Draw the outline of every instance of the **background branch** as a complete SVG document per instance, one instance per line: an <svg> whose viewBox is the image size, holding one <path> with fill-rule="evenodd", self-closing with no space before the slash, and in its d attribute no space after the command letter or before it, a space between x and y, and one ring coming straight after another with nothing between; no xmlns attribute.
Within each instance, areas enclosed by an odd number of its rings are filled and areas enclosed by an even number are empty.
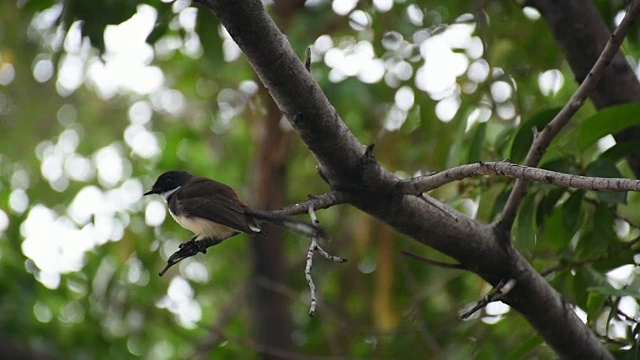
<svg viewBox="0 0 640 360"><path fill-rule="evenodd" d="M613 34L587 76L561 110L545 128L536 135L524 162L524 166L536 166L546 151L551 142L555 137L582 105L593 90L616 54L624 38L640 13L640 2L634 1L631 5L622 21ZM505 205L502 215L502 220L498 223L499 227L505 230L510 230L514 221L520 204L526 193L528 181L518 179Z"/></svg>

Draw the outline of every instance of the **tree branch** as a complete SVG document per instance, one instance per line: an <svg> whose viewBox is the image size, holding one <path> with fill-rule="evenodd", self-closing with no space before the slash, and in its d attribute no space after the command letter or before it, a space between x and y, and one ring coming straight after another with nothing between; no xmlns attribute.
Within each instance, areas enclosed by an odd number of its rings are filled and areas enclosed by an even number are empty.
<svg viewBox="0 0 640 360"><path fill-rule="evenodd" d="M308 212L312 208L316 210L329 208L336 205L346 203L348 199L348 194L338 191L332 191L332 192L320 195L309 195L307 200L291 205L290 205L278 210L274 210L273 213L281 215L299 215Z"/></svg>
<svg viewBox="0 0 640 360"><path fill-rule="evenodd" d="M472 308L461 315L461 319L466 319L481 309L486 307L490 303L499 300L510 291L515 286L516 282L513 278L508 280L503 280L497 285L486 295Z"/></svg>
<svg viewBox="0 0 640 360"><path fill-rule="evenodd" d="M523 256L502 240L504 235L493 227L481 224L451 209L452 217L418 197L397 192L395 186L398 178L383 168L349 130L291 48L287 40L264 10L260 0L199 0L208 8L213 11L246 56L249 62L318 162L319 169L333 190L348 193L347 202L385 222L398 231L457 260L495 286L505 279L516 279L516 286L502 299L525 317L561 358L595 358L610 359L611 355L560 296L533 268Z"/></svg>
<svg viewBox="0 0 640 360"><path fill-rule="evenodd" d="M617 52L624 38L640 13L640 1L634 1L629 8L624 18L613 34L587 76L562 109L548 125L534 137L534 140L524 162L524 166L536 166L539 162L554 138L583 104L593 90ZM518 208L526 193L528 181L519 179L512 190L503 210L502 219L498 224L500 228L510 231L516 216Z"/></svg>
<svg viewBox="0 0 640 360"><path fill-rule="evenodd" d="M418 255L407 250L402 250L401 253L406 256L422 262L431 265L444 268L455 269L459 269L463 270L466 268L462 264L448 263L438 261L434 260Z"/></svg>
<svg viewBox="0 0 640 360"><path fill-rule="evenodd" d="M309 286L311 298L310 303L309 316L312 318L315 314L317 303L317 296L316 287L311 274L314 253L318 252L329 261L341 263L347 262L347 259L337 256L330 255L323 249L319 245L316 237L311 237L311 244L307 253L305 271L305 277ZM310 207L308 211L313 224L318 225L320 224L316 215L313 207Z"/></svg>
<svg viewBox="0 0 640 360"><path fill-rule="evenodd" d="M440 172L399 181L397 187L402 193L417 195L432 190L445 184L467 178L485 175L501 175L523 180L552 184L564 187L596 191L610 191L614 192L627 191L640 191L640 180L621 178L610 178L590 177L568 174L542 169L524 166L504 161L500 162L485 162L463 165Z"/></svg>

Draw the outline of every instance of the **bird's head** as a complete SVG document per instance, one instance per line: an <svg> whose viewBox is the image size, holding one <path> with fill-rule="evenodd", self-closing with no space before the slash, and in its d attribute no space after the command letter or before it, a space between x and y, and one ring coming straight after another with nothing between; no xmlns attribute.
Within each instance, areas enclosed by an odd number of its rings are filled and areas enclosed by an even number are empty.
<svg viewBox="0 0 640 360"><path fill-rule="evenodd" d="M180 188L186 182L193 177L189 172L185 171L174 171L176 170L166 172L160 175L153 185L151 189L143 194L144 195L159 194L166 198L166 197Z"/></svg>

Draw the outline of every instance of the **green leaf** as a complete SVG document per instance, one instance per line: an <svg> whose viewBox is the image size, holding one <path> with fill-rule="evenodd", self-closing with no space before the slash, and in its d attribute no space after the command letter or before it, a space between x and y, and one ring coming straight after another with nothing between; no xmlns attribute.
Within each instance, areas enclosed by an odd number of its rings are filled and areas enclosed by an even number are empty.
<svg viewBox="0 0 640 360"><path fill-rule="evenodd" d="M617 240L617 236L614 230L615 223L614 225L615 220L613 216L607 208L603 205L599 205L596 209L594 216L594 232L597 238L605 244L605 250L608 243L613 242Z"/></svg>
<svg viewBox="0 0 640 360"><path fill-rule="evenodd" d="M486 190L482 191L479 203L477 214L477 220L487 223L491 222L494 220L496 213L496 206L499 198L504 191L504 186L500 185L498 186L492 186Z"/></svg>
<svg viewBox="0 0 640 360"><path fill-rule="evenodd" d="M554 251L560 251L566 248L569 243L571 238L565 229L563 224L562 213L561 211L554 211L548 218L544 225L544 228L541 239L538 243L539 248L542 244L546 250L547 249Z"/></svg>
<svg viewBox="0 0 640 360"><path fill-rule="evenodd" d="M598 157L602 159L607 159L615 163L630 154L637 153L640 148L640 141L630 141L628 142L624 142L618 143L608 149Z"/></svg>
<svg viewBox="0 0 640 360"><path fill-rule="evenodd" d="M606 296L620 297L625 296L630 296L636 298L640 298L640 292L636 290L632 289L625 288L621 289L617 289L610 285L604 285L602 286L596 286L588 287L588 291L597 293L602 294Z"/></svg>
<svg viewBox="0 0 640 360"><path fill-rule="evenodd" d="M584 191L577 191L571 195L563 205L562 210L562 221L563 225L569 234L573 234L577 229L578 222L580 217L582 201L584 196Z"/></svg>
<svg viewBox="0 0 640 360"><path fill-rule="evenodd" d="M497 198L495 202L495 203L492 214L494 215L499 214L503 210L505 205L512 190L512 186L507 186Z"/></svg>
<svg viewBox="0 0 640 360"><path fill-rule="evenodd" d="M542 229L548 216L549 216L554 212L556 205L562 196L567 190L563 188L556 188L549 191L545 196L538 204L536 214L536 219L537 227Z"/></svg>
<svg viewBox="0 0 640 360"><path fill-rule="evenodd" d="M162 3L156 8L158 13L156 22L153 29L146 39L146 43L153 45L164 35L166 34L169 29L169 23L174 15L169 4Z"/></svg>
<svg viewBox="0 0 640 360"><path fill-rule="evenodd" d="M535 128L539 131L551 121L559 111L559 107L554 109L549 109L541 111L537 113L527 120L523 122L515 134L512 144L510 156L510 160L514 163L520 163L524 160L533 140L533 128Z"/></svg>
<svg viewBox="0 0 640 360"><path fill-rule="evenodd" d="M514 351L509 354L507 358L509 360L518 360L522 359L527 358L526 354L528 354L535 348L543 343L543 339L539 336L533 336L525 341Z"/></svg>
<svg viewBox="0 0 640 360"><path fill-rule="evenodd" d="M506 126L503 130L499 132L494 141L494 145L496 153L500 156L504 157L508 157L509 153L510 139L512 139L512 135L518 130L515 126Z"/></svg>
<svg viewBox="0 0 640 360"><path fill-rule="evenodd" d="M588 265L576 270L576 274L583 280L587 287L598 286L604 286L608 284L608 280L604 274L600 272L595 270L592 266Z"/></svg>
<svg viewBox="0 0 640 360"><path fill-rule="evenodd" d="M615 134L629 127L636 125L640 125L640 118L638 115L640 112L640 103L632 103L630 104L625 104L608 107L600 111L583 121L578 130L577 143L580 149L584 150L601 138L610 134Z"/></svg>
<svg viewBox="0 0 640 360"><path fill-rule="evenodd" d="M617 242L607 244L608 250L611 255L608 256L604 259L593 264L593 268L598 271L605 273L621 266L633 263L633 257L634 255L632 251L628 250L619 251L615 252L610 248L620 244Z"/></svg>
<svg viewBox="0 0 640 360"><path fill-rule="evenodd" d="M567 299L573 302L575 298L575 294L574 285L575 277L569 271L565 271L558 274L550 281L551 285Z"/></svg>
<svg viewBox="0 0 640 360"><path fill-rule="evenodd" d="M598 159L591 163L585 171L586 176L594 177L617 178L623 177L621 173L613 162L607 159ZM626 204L627 192L603 192L599 191L595 193L601 201L611 204Z"/></svg>
<svg viewBox="0 0 640 360"><path fill-rule="evenodd" d="M598 292L590 292L587 299L586 309L585 309L588 316L588 320L591 321L595 320L595 319L602 309L607 298L602 294Z"/></svg>
<svg viewBox="0 0 640 360"><path fill-rule="evenodd" d="M480 349L474 358L478 360L487 360L499 358L500 353L496 347L496 346L490 343L485 343Z"/></svg>
<svg viewBox="0 0 640 360"><path fill-rule="evenodd" d="M591 258L602 255L607 252L606 241L597 236L593 230L589 228L581 232L576 248L575 252L578 259L584 259Z"/></svg>
<svg viewBox="0 0 640 360"><path fill-rule="evenodd" d="M205 11L198 11L196 22L196 30L201 39L204 54L207 59L212 61L217 65L223 63L222 39L218 34L218 27L219 23L215 17L210 16L209 12Z"/></svg>
<svg viewBox="0 0 640 360"><path fill-rule="evenodd" d="M517 223L517 229L515 242L517 246L521 251L532 252L535 246L535 230L534 226L535 206L535 194L530 194L525 197L522 205L519 210L516 225Z"/></svg>
<svg viewBox="0 0 640 360"><path fill-rule="evenodd" d="M576 171L575 163L572 158L568 157L560 157L549 160L539 166L540 168L553 171L560 172L567 174L577 174L577 169Z"/></svg>
<svg viewBox="0 0 640 360"><path fill-rule="evenodd" d="M482 122L477 125L473 137L470 148L468 153L467 160L470 163L478 162L482 160L482 151L485 143L487 126L487 122Z"/></svg>

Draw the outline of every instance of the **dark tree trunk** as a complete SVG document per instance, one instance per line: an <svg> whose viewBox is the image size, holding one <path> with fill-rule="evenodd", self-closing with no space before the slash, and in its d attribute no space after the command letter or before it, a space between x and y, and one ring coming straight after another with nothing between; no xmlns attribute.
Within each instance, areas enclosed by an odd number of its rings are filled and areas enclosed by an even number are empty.
<svg viewBox="0 0 640 360"><path fill-rule="evenodd" d="M256 341L266 348L291 351L292 347L291 338L291 324L288 311L288 301L282 294L272 289L271 284L280 284L285 282L285 258L282 247L283 229L263 223L263 228L268 238L255 238L251 243L251 253L253 272L253 280L251 302L255 326ZM277 209L285 205L285 198L287 158L290 135L282 129L280 125L282 114L265 89L264 94L268 105L266 118L260 122L258 133L259 143L256 156L255 176L254 180L255 186L255 207L263 209ZM261 359L274 359L278 357L264 353Z"/></svg>
<svg viewBox="0 0 640 360"><path fill-rule="evenodd" d="M253 239L251 249L253 270L252 303L253 316L255 320L255 339L266 348L291 351L293 347L291 340L292 327L288 309L288 299L281 293L275 291L267 285L285 283L285 258L282 247L283 232L281 228L265 225L263 227L268 239ZM258 133L259 145L256 156L257 161L254 181L255 185L256 207L263 209L277 209L285 206L287 159L291 134L281 127L282 113L265 88L262 90L267 108L267 116L260 124ZM304 5L304 1L296 0L280 0L275 2L275 13L283 22L281 27L286 28L296 10ZM272 353L262 353L263 360L280 358Z"/></svg>

